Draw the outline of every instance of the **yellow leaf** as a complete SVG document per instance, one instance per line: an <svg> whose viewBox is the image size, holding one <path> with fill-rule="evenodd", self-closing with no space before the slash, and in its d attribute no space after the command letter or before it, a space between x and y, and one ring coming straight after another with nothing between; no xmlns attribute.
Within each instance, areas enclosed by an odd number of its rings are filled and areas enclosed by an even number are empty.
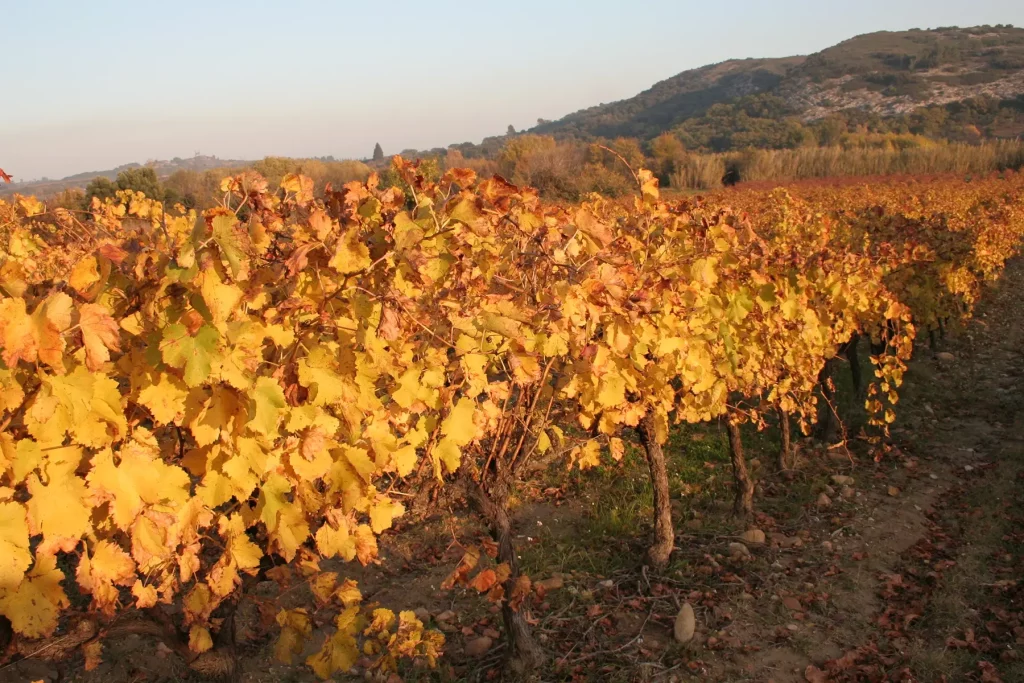
<svg viewBox="0 0 1024 683"><path fill-rule="evenodd" d="M404 372L398 381L398 388L392 393L391 397L398 405L404 409L409 409L417 399L420 387L420 371L418 367L412 367Z"/></svg>
<svg viewBox="0 0 1024 683"><path fill-rule="evenodd" d="M26 217L29 217L41 214L45 211L45 206L43 202L33 196L27 197L18 197L18 204L24 213Z"/></svg>
<svg viewBox="0 0 1024 683"><path fill-rule="evenodd" d="M362 524L355 529L354 538L355 536L356 559L365 566L377 557L378 549L377 540L371 528L368 525Z"/></svg>
<svg viewBox="0 0 1024 683"><path fill-rule="evenodd" d="M213 647L213 643L211 635L208 629L199 625L194 625L190 627L189 638L189 650L198 654L208 651Z"/></svg>
<svg viewBox="0 0 1024 683"><path fill-rule="evenodd" d="M0 591L19 584L32 561L32 556L29 551L29 535L25 509L20 504L13 502L2 502L0 506Z"/></svg>
<svg viewBox="0 0 1024 683"><path fill-rule="evenodd" d="M521 327L521 323L510 318L489 312L483 312L476 324L480 328L486 331L493 332L512 339L522 339Z"/></svg>
<svg viewBox="0 0 1024 683"><path fill-rule="evenodd" d="M542 352L545 357L560 356L568 355L569 351L567 342L568 340L565 334L558 333L546 336L543 342L542 348Z"/></svg>
<svg viewBox="0 0 1024 683"><path fill-rule="evenodd" d="M597 398L598 403L605 408L609 408L618 406L625 402L626 398L625 394L626 388L625 378L620 373L610 373L602 377Z"/></svg>
<svg viewBox="0 0 1024 683"><path fill-rule="evenodd" d="M118 325L106 308L100 305L86 303L79 306L79 326L82 332L86 355L86 366L93 371L99 370L110 358L109 351L120 351L120 330Z"/></svg>
<svg viewBox="0 0 1024 683"><path fill-rule="evenodd" d="M27 315L25 301L20 298L4 298L0 303L0 344L3 348L2 358L5 364L13 369L20 359L33 364L37 359L61 372L64 370L63 355L66 345L63 334L71 325L71 315L74 305L70 297L62 292L55 292L37 306L31 316Z"/></svg>
<svg viewBox="0 0 1024 683"><path fill-rule="evenodd" d="M131 585L135 572L135 564L128 554L115 544L109 541L100 541L95 547L92 558L93 580L104 580L119 585L126 586Z"/></svg>
<svg viewBox="0 0 1024 683"><path fill-rule="evenodd" d="M182 605L186 623L205 622L216 607L217 603L209 587L203 583L197 583L193 587L185 596L182 601Z"/></svg>
<svg viewBox="0 0 1024 683"><path fill-rule="evenodd" d="M373 460L370 459L365 449L345 445L341 449L346 460L365 482L369 483L373 474L377 471L377 467Z"/></svg>
<svg viewBox="0 0 1024 683"><path fill-rule="evenodd" d="M185 383L190 387L195 387L205 382L210 376L213 361L219 350L220 335L216 328L206 325L201 326L193 336L185 326L177 322L166 326L163 331L160 347L163 360L171 366L182 370Z"/></svg>
<svg viewBox="0 0 1024 683"><path fill-rule="evenodd" d="M238 484L234 479L215 470L207 470L200 485L196 490L196 495L207 507L216 508L231 500L238 492Z"/></svg>
<svg viewBox="0 0 1024 683"><path fill-rule="evenodd" d="M136 311L135 313L122 319L119 324L122 329L134 336L138 336L142 334L144 330L144 326L145 322L141 312Z"/></svg>
<svg viewBox="0 0 1024 683"><path fill-rule="evenodd" d="M237 309L239 303L242 299L243 293L239 287L233 284L223 282L217 274L216 270L211 268L203 272L201 290L204 302L209 310L213 323L222 333L226 331L226 323Z"/></svg>
<svg viewBox="0 0 1024 683"><path fill-rule="evenodd" d="M71 287L77 291L80 295L85 296L92 286L100 280L100 276L97 261L95 257L90 255L78 261L72 270L68 281Z"/></svg>
<svg viewBox="0 0 1024 683"><path fill-rule="evenodd" d="M332 459L328 451L324 450L318 453L311 461L301 456L299 452L293 451L287 455L289 465L298 477L302 480L311 482L319 480L325 477L329 472L333 463Z"/></svg>
<svg viewBox="0 0 1024 683"><path fill-rule="evenodd" d="M299 361L299 381L301 385L310 389L312 396L311 400L313 404L319 406L332 405L338 402L344 394L345 387L341 377L331 369L329 356L326 351L319 347L312 350L308 357Z"/></svg>
<svg viewBox="0 0 1024 683"><path fill-rule="evenodd" d="M392 459L395 465L396 471L401 478L411 474L419 460L416 447L411 445L407 445L398 449L392 453Z"/></svg>
<svg viewBox="0 0 1024 683"><path fill-rule="evenodd" d="M33 328L32 319L27 315L25 302L21 297L0 299L0 345L3 349L3 360L7 367L13 369L21 359L29 363L35 362L38 352L38 345Z"/></svg>
<svg viewBox="0 0 1024 683"><path fill-rule="evenodd" d="M292 504L287 497L293 488L288 480L276 473L268 477L261 488L257 508L257 513L270 530L276 529L279 523L279 513Z"/></svg>
<svg viewBox="0 0 1024 683"><path fill-rule="evenodd" d="M110 501L113 522L122 530L127 530L144 506L161 503L182 504L188 499L190 478L184 470L151 458L142 449L128 450L122 448L120 462L115 466L112 452L108 449L94 456L92 468L87 476L91 497L97 502Z"/></svg>
<svg viewBox="0 0 1024 683"><path fill-rule="evenodd" d="M44 542L38 552L54 552L59 549L69 553L78 543L80 538L91 530L90 516L91 510L84 502L87 491L84 480L75 475L72 468L51 466L48 470L48 482L44 485L34 472L27 477L28 490L31 496L28 502L28 520L32 535L43 534Z"/></svg>
<svg viewBox="0 0 1024 683"><path fill-rule="evenodd" d="M275 658L282 663L291 665L294 656L301 654L304 648L305 638L309 636L312 631L312 624L309 616L304 609L293 609L291 610L282 610L276 615L276 620L281 629L280 634L274 648Z"/></svg>
<svg viewBox="0 0 1024 683"><path fill-rule="evenodd" d="M330 602L334 595L338 576L336 572L321 572L314 577L309 583L310 589L319 604L322 605Z"/></svg>
<svg viewBox="0 0 1024 683"><path fill-rule="evenodd" d="M136 599L136 608L141 609L146 609L155 606L157 603L158 596L156 588L150 585L146 585L140 580L136 580L131 590L132 594Z"/></svg>
<svg viewBox="0 0 1024 683"><path fill-rule="evenodd" d="M543 375L542 370L536 355L528 353L513 353L508 356L516 382L526 384L539 381Z"/></svg>
<svg viewBox="0 0 1024 683"><path fill-rule="evenodd" d="M371 529L375 534L379 534L385 530L391 528L394 518L401 516L405 511L403 506L399 503L384 497L380 498L370 506L369 513L371 524Z"/></svg>
<svg viewBox="0 0 1024 683"><path fill-rule="evenodd" d="M158 424L173 424L185 412L185 405L188 389L182 380L166 373L160 373L158 382L142 389L139 394L139 403L148 408Z"/></svg>
<svg viewBox="0 0 1024 683"><path fill-rule="evenodd" d="M110 445L115 441L120 441L127 434L127 422L124 414L122 398L118 382L110 377L96 375L93 384L92 400L89 413L75 423L71 429L75 443L94 448L102 448Z"/></svg>
<svg viewBox="0 0 1024 683"><path fill-rule="evenodd" d="M244 242L248 242L248 235L243 229L239 227L237 218L232 212L218 214L211 219L212 238L217 245L222 257L227 263L231 271L232 276L236 281L249 279L249 263ZM183 267L191 267L182 263L183 254L179 254L178 263Z"/></svg>
<svg viewBox="0 0 1024 683"><path fill-rule="evenodd" d="M355 538L350 535L347 519L341 518L335 526L326 522L317 532L315 536L316 545L321 556L325 558L339 556L346 561L350 561L356 557L356 545Z"/></svg>
<svg viewBox="0 0 1024 683"><path fill-rule="evenodd" d="M446 469L450 473L456 471L461 463L461 450L455 441L450 437L443 437L433 448L431 454L435 461L443 463Z"/></svg>
<svg viewBox="0 0 1024 683"><path fill-rule="evenodd" d="M297 202L301 205L312 201L313 197L314 184L312 179L306 176L294 173L289 173L283 177L280 185L286 192L294 194Z"/></svg>
<svg viewBox="0 0 1024 683"><path fill-rule="evenodd" d="M609 445L612 458L617 462L621 461L625 452L625 446L622 439L613 437L609 439Z"/></svg>
<svg viewBox="0 0 1024 683"><path fill-rule="evenodd" d="M542 431L538 437L537 442L537 451L542 454L547 452L551 447L551 442L550 438L547 434L546 431Z"/></svg>
<svg viewBox="0 0 1024 683"><path fill-rule="evenodd" d="M638 176L641 186L641 193L646 203L652 203L658 201L660 195L658 187L659 183L658 178L648 169L639 169Z"/></svg>
<svg viewBox="0 0 1024 683"><path fill-rule="evenodd" d="M252 401L250 411L251 418L248 425L252 430L265 436L276 434L281 413L287 406L283 391L277 381L269 377L259 377L252 392Z"/></svg>
<svg viewBox="0 0 1024 683"><path fill-rule="evenodd" d="M30 473L48 461L43 457L43 453L38 443L29 438L16 441L10 455L14 485L20 482ZM3 434L6 453L10 448L9 441L11 437L7 434Z"/></svg>
<svg viewBox="0 0 1024 683"><path fill-rule="evenodd" d="M364 631L364 635L371 635L378 633L389 632L395 621L395 615L393 611L385 608L375 608L372 613L371 622Z"/></svg>
<svg viewBox="0 0 1024 683"><path fill-rule="evenodd" d="M600 464L600 444L596 439L590 439L583 446L573 449L572 457L581 470L596 466Z"/></svg>
<svg viewBox="0 0 1024 683"><path fill-rule="evenodd" d="M56 567L56 557L52 555L36 556L34 566L19 584L12 586L0 586L0 613L9 619L15 632L28 638L39 638L51 636L58 624L59 610L70 605L61 585L65 575Z"/></svg>
<svg viewBox="0 0 1024 683"><path fill-rule="evenodd" d="M69 296L62 292L56 292L48 297L44 302L40 304L32 315L38 347L38 356L41 361L61 372L64 370L63 361L63 356L66 344L63 334L71 325L73 302Z"/></svg>
<svg viewBox="0 0 1024 683"><path fill-rule="evenodd" d="M244 520L241 515L236 513L221 523L220 532L229 539L227 553L233 563L243 570L249 570L258 568L263 554L262 550L250 540L246 532Z"/></svg>
<svg viewBox="0 0 1024 683"><path fill-rule="evenodd" d="M114 543L107 541L101 541L94 547L92 557L87 553L83 553L76 572L77 581L83 592L93 594L94 604L108 616L113 616L118 605L119 593L115 585L130 586L135 578L136 565L130 556Z"/></svg>
<svg viewBox="0 0 1024 683"><path fill-rule="evenodd" d="M215 386L211 395L208 399L203 389L186 400L186 413L185 418L196 442L201 447L213 444L223 435L232 432L237 419L243 421L249 419L245 410L239 415L239 403L236 393L226 386Z"/></svg>
<svg viewBox="0 0 1024 683"><path fill-rule="evenodd" d="M306 662L321 679L328 679L339 671L346 672L353 667L358 660L359 654L355 637L358 607L350 607L337 617L336 622L337 629L334 634L327 638L319 651L307 658Z"/></svg>
<svg viewBox="0 0 1024 683"><path fill-rule="evenodd" d="M361 592L358 588L357 583L351 579L346 579L336 592L338 598L346 608L357 605L362 601L363 597Z"/></svg>
<svg viewBox="0 0 1024 683"><path fill-rule="evenodd" d="M25 394L22 386L13 372L5 369L0 369L0 410L14 411L21 405L25 398Z"/></svg>
<svg viewBox="0 0 1024 683"><path fill-rule="evenodd" d="M416 246L423 238L425 234L422 228L413 221L408 212L403 211L395 215L393 220L394 226L394 235L395 247L397 251L406 251Z"/></svg>
<svg viewBox="0 0 1024 683"><path fill-rule="evenodd" d="M14 259L7 259L0 267L0 289L3 289L9 296L16 297L20 297L24 295L28 289L29 284L26 280L27 274L22 264Z"/></svg>
<svg viewBox="0 0 1024 683"><path fill-rule="evenodd" d="M444 420L441 426L441 433L450 439L456 446L463 447L472 442L475 438L477 429L474 423L474 416L476 412L476 401L467 397L462 397Z"/></svg>
<svg viewBox="0 0 1024 683"><path fill-rule="evenodd" d="M172 560L167 544L168 529L143 514L137 518L131 527L132 555L142 571L147 571L166 560ZM191 577L191 573L187 568L193 563L189 558L183 561L182 581L188 581Z"/></svg>
<svg viewBox="0 0 1024 683"><path fill-rule="evenodd" d="M574 221L577 227L585 234L592 239L602 248L606 247L616 239L613 230L599 220L592 209L588 208L580 208L576 213L574 217Z"/></svg>
<svg viewBox="0 0 1024 683"><path fill-rule="evenodd" d="M343 275L359 272L368 267L371 263L369 251L366 245L360 240L358 228L350 227L339 236L335 253L329 263L330 267L334 268L339 273Z"/></svg>

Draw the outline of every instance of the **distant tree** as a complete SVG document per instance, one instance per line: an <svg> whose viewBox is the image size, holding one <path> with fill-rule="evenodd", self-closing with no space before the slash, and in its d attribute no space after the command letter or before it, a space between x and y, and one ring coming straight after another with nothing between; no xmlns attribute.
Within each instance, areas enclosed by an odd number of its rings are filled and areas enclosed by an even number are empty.
<svg viewBox="0 0 1024 683"><path fill-rule="evenodd" d="M677 136L666 132L653 139L650 144L650 154L652 158L654 170L662 181L667 185L669 177L686 158L685 148Z"/></svg>
<svg viewBox="0 0 1024 683"><path fill-rule="evenodd" d="M317 192L321 192L328 183L333 189L337 190L347 183L354 181L365 181L373 170L363 162L351 160L326 162L315 159L301 161L296 172L313 179L314 187Z"/></svg>
<svg viewBox="0 0 1024 683"><path fill-rule="evenodd" d="M72 188L60 191L53 196L46 202L49 209L58 207L70 210L77 210L81 209L84 201L84 195L81 189Z"/></svg>
<svg viewBox="0 0 1024 683"><path fill-rule="evenodd" d="M148 198L163 200L163 190L154 169L149 167L142 167L125 170L119 173L116 180L117 188L121 190L130 190L144 193Z"/></svg>
<svg viewBox="0 0 1024 683"><path fill-rule="evenodd" d="M372 159L378 162L384 160L384 153L382 148L379 142L375 144Z"/></svg>
<svg viewBox="0 0 1024 683"><path fill-rule="evenodd" d="M450 147L444 159L443 166L446 169L457 168L461 168L465 167L465 157L458 149Z"/></svg>
<svg viewBox="0 0 1024 683"><path fill-rule="evenodd" d="M335 190L339 189L348 182L357 181L363 182L371 175L372 169L361 161L349 160L336 161L326 164L325 172L322 181L325 184L330 183Z"/></svg>
<svg viewBox="0 0 1024 683"><path fill-rule="evenodd" d="M300 162L296 168L296 172L313 180L315 189L318 190L323 187L325 177L327 170L327 164L317 159L308 159Z"/></svg>
<svg viewBox="0 0 1024 683"><path fill-rule="evenodd" d="M187 208L206 208L201 205L204 198L204 187L201 174L196 171L187 169L180 169L171 174L165 182L165 191L169 201L173 200L180 202Z"/></svg>
<svg viewBox="0 0 1024 683"><path fill-rule="evenodd" d="M253 164L252 168L266 179L272 188L277 188L285 175L296 172L299 164L295 159L284 157L265 157L265 158Z"/></svg>
<svg viewBox="0 0 1024 683"><path fill-rule="evenodd" d="M532 160L540 155L552 152L558 145L553 137L527 134L508 140L502 149L497 159L501 173L508 178L513 178L515 182L529 183L531 175L530 167Z"/></svg>
<svg viewBox="0 0 1024 683"><path fill-rule="evenodd" d="M507 133L505 133L509 136L513 136L516 135L516 131L515 127L511 124L510 124L507 129Z"/></svg>
<svg viewBox="0 0 1024 683"><path fill-rule="evenodd" d="M115 182L104 176L98 176L90 181L86 186L83 203L87 208L90 204L93 197L98 197L101 201L109 198L113 198L119 188Z"/></svg>
<svg viewBox="0 0 1024 683"><path fill-rule="evenodd" d="M644 166L645 157L638 141L634 138L619 137L611 141L600 141L601 144L614 151L615 154L611 154L599 148L591 148L590 153L591 161L602 164L609 170L622 173L630 177L630 169L635 172ZM628 164L629 169L623 167L623 161Z"/></svg>
<svg viewBox="0 0 1024 683"><path fill-rule="evenodd" d="M834 146L840 144L844 135L848 132L848 125L845 119L838 115L832 115L819 120L816 125L815 130L819 143L824 146Z"/></svg>

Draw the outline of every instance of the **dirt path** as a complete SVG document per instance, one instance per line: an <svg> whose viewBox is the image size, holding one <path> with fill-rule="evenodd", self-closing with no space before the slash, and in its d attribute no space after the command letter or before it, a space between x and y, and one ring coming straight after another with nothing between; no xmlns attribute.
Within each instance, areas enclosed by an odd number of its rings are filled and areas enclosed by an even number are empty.
<svg viewBox="0 0 1024 683"><path fill-rule="evenodd" d="M791 610L790 639L765 638L765 621L753 609L748 622L738 618L733 631L742 640L760 641L758 652L719 664L722 680L783 681L1017 681L1024 680L1024 663L1018 659L1024 646L1024 595L1016 584L1020 576L1024 468L1024 265L1016 262L980 310L977 319L935 354L924 348L913 361L903 392L899 426L893 433L898 450L880 463L837 468L856 480L848 503L841 493L828 511L834 531L814 534L813 543L826 552L803 559L814 567L802 572L804 594L793 580L780 580L779 594L789 587L801 602L801 609Z"/></svg>

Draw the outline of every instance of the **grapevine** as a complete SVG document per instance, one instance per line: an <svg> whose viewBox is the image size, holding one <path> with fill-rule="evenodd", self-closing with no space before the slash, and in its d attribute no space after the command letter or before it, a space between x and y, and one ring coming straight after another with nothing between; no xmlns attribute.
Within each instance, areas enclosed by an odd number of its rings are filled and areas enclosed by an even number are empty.
<svg viewBox="0 0 1024 683"><path fill-rule="evenodd" d="M802 188L665 201L649 171L637 172L638 196L625 203L594 196L571 208L545 203L534 190L455 168L434 181L414 163L394 159L401 185L383 189L375 177L315 196L309 178L287 175L276 193L251 170L223 180L224 203L201 213L125 191L79 215L24 196L0 204L0 385L4 386L0 438L0 614L10 622L23 655L62 628L61 652L82 648L89 669L101 662L104 640L130 628L162 635L200 672L230 669L220 646L242 601L254 601L277 629L276 657L291 664L316 624L332 623L331 634L305 663L325 679L369 656L369 668L392 672L403 658L435 665L445 640L411 612L365 599L344 563L380 563L380 537L401 532L413 500L429 506L439 490L461 490L488 522L494 539L468 551L447 585L466 584L500 605L512 655L528 667L544 658L528 629L531 582L518 568L510 521L511 495L538 458L563 457L570 468L623 457L625 430L638 431L656 484L654 565L666 564L673 544L663 448L673 423L724 420L730 429L739 515L752 512L754 490L745 466L738 425L778 417L807 433L822 414L820 382L831 359L862 336L873 339L875 377L865 391L875 443L885 436L917 332L963 321L1024 239L1023 181L1015 177L854 188ZM255 594L258 581L309 588L311 605L284 609ZM71 586L90 603L71 609Z"/></svg>

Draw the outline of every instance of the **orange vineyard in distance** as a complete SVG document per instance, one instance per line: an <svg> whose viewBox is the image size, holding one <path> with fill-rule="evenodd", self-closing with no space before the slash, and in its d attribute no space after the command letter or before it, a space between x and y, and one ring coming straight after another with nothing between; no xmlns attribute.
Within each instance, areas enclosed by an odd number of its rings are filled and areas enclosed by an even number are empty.
<svg viewBox="0 0 1024 683"><path fill-rule="evenodd" d="M333 624L321 648L304 662L323 678L362 662L385 672L408 660L433 667L445 640L410 611L365 600L344 563L378 563L379 537L401 532L414 500L429 508L439 487L457 487L489 524L494 538L469 549L447 585L467 585L501 606L511 656L527 667L542 657L526 619L535 590L517 565L509 513L510 497L532 458L554 452L581 469L623 456L626 429L635 428L650 460L656 515L648 563L664 566L674 545L661 448L673 423L723 419L731 426L737 514L750 514L754 504L737 425L792 419L806 432L828 410L828 363L852 338L871 337L875 375L866 391L872 442L881 454L916 333L963 320L1024 239L1024 180L1019 176L724 193L702 199L662 202L651 174L639 173L636 199L617 203L597 197L571 209L542 202L535 191L457 169L430 183L411 164L395 159L404 187L380 190L374 177L315 197L310 179L288 175L276 193L254 172L223 180L224 204L198 215L126 192L81 216L22 196L0 204L0 408L0 615L9 620L7 658L46 650L54 658L83 650L87 669L102 660L104 638L130 632L158 636L200 672L230 671L228 648L234 612L243 601L255 601L281 661L294 662L317 624ZM270 580L285 589L307 583L314 598L306 607L283 609L255 592L255 584Z"/></svg>

